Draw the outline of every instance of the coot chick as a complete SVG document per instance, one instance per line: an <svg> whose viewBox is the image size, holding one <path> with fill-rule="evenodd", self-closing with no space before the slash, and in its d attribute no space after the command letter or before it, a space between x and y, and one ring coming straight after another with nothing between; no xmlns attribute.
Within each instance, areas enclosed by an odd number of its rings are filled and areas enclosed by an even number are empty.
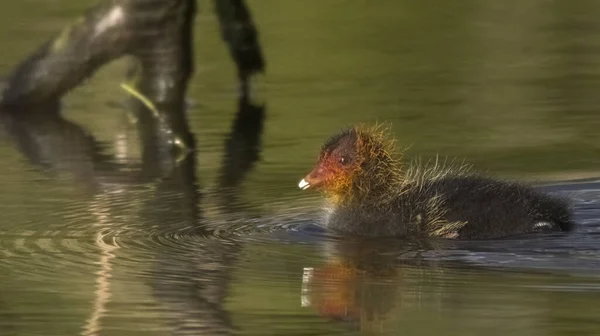
<svg viewBox="0 0 600 336"><path fill-rule="evenodd" d="M545 194L526 184L510 181L502 181L478 175L465 165L450 167L437 164L423 165L416 163L404 164L400 155L394 155L394 141L387 137L388 130L380 126L370 127L359 125L344 130L327 141L322 147L316 166L298 185L302 190L317 189L324 194L326 201L325 227L340 233L359 236L409 236L422 235L436 237L462 239L489 239L542 231L570 231L573 226L567 200Z"/></svg>

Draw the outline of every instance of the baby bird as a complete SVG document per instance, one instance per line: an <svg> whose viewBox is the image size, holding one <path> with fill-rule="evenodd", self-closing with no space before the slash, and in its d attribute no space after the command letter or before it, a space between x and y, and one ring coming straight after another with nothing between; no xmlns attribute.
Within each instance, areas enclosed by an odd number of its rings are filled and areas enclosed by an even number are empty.
<svg viewBox="0 0 600 336"><path fill-rule="evenodd" d="M316 166L299 184L300 189L318 189L324 194L326 201L325 227L343 234L359 236L425 236L458 239L490 239L543 231L568 231L574 228L567 200L544 194L530 186L522 183L498 180L478 175L468 166L449 167L425 166L414 163L405 165L399 156L394 155L394 141L387 138L387 130L379 126L371 127L359 125L344 130L327 141L322 147Z"/></svg>

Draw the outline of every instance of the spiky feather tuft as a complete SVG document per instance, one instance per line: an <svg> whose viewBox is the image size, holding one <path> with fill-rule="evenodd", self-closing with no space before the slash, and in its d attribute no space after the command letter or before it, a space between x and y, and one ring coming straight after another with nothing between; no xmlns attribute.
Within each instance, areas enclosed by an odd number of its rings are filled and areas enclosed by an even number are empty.
<svg viewBox="0 0 600 336"><path fill-rule="evenodd" d="M450 176L469 176L472 172L470 166L445 160L441 162L437 157L435 161L423 164L417 159L407 164L403 163L404 150L396 152L396 139L391 136L391 124L377 124L372 126L364 124L359 124L342 130L326 141L321 150L321 156L334 149L349 137L354 142L358 163L352 170L336 177L332 182L330 190L324 190L330 206L355 206L359 203L368 204L370 208L384 215L392 210L389 204L402 195L409 197L418 197L421 193L413 191L425 189L430 181ZM447 211L444 207L443 196L437 195L428 200L421 211L416 211L414 216L405 219L409 222L420 226L420 230L432 236L450 237L466 223L462 222L448 222L445 217Z"/></svg>

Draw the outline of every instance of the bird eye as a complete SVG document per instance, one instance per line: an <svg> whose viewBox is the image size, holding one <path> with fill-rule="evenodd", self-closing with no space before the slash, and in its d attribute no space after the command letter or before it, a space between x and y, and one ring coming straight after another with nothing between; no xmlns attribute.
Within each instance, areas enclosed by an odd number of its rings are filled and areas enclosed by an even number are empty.
<svg viewBox="0 0 600 336"><path fill-rule="evenodd" d="M344 165L348 164L350 160L347 157L343 156L341 157L340 157L338 161L339 161L340 164Z"/></svg>

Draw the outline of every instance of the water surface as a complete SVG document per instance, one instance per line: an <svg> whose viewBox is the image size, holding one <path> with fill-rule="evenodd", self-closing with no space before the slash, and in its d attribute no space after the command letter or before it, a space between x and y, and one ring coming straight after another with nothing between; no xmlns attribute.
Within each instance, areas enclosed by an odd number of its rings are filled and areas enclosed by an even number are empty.
<svg viewBox="0 0 600 336"><path fill-rule="evenodd" d="M267 60L267 75L258 81L252 100L239 100L233 65L219 36L217 23L209 2L201 2L196 24L196 74L191 83L189 119L198 141L198 151L174 163L144 160L134 124L128 124L126 94L118 88L125 69L123 61L111 64L64 99L63 118L45 117L22 121L27 146L7 136L0 144L0 285L0 335L196 335L200 334L345 335L361 334L472 335L594 335L600 333L599 283L600 181L598 137L600 95L599 3L591 1L483 1L414 3L410 1L305 1L249 0ZM400 145L411 147L407 155L431 158L438 154L463 159L493 175L545 182L547 191L572 198L578 230L570 235L559 234L480 242L381 240L354 241L333 236L315 226L319 196L297 190L296 183L310 169L322 140L346 124L377 121L390 121ZM83 2L30 0L0 4L1 73L7 73L12 66L90 5ZM257 118L265 116L260 146L249 151L232 125L238 113ZM108 157L98 157L86 134L91 134L103 144L98 150ZM248 153L261 157L248 171L240 172L249 159ZM206 226L219 229L216 235L205 235ZM227 184L234 176L239 182Z"/></svg>

